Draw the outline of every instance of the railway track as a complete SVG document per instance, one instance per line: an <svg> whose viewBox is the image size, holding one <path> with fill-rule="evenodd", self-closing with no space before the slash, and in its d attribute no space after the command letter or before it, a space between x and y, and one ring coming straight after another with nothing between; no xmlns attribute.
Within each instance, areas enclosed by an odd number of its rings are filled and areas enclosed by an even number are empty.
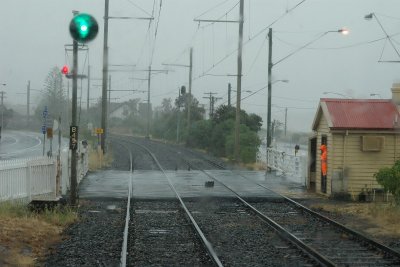
<svg viewBox="0 0 400 267"><path fill-rule="evenodd" d="M247 210L246 206L235 199L210 198L206 199L183 199L166 174L165 176L176 195L177 201L166 202L134 200L135 207L132 211L134 232L130 239L129 247L133 249L128 253L132 258L129 265L145 265L160 264L169 265L168 259L159 255L172 256L175 247L180 252L188 247L197 247L189 244L186 235L179 232L187 230L178 225L186 225L190 222L191 228L195 230L211 260L207 264L234 266L267 266L314 266L319 265L317 260L292 243L279 237L273 228L269 227L255 215ZM162 167L149 149L141 144L130 142L130 143L145 149L154 159L162 172ZM166 245L162 245L162 250L155 249L169 234L170 237ZM171 264L185 266L194 264L187 262L180 262L179 260ZM178 216L182 211L186 211L186 224L182 220L183 216ZM143 254L153 254L152 262L148 262L149 256ZM188 166L192 166L185 159L181 159Z"/></svg>
<svg viewBox="0 0 400 267"><path fill-rule="evenodd" d="M300 204L282 195L277 193L263 185L252 180L236 172L231 172L237 176L255 184L278 196L271 201L259 200L246 202L243 198L242 202L249 203L248 207L275 226L277 230L297 243L299 242L316 257L326 260L325 264L329 266L400 266L400 253L390 248L371 239L360 233L348 228L341 224L307 208ZM205 172L209 177L231 190L229 186L225 184L212 174ZM225 169L225 167L204 157L206 161L220 169ZM197 168L193 163L192 167ZM235 195L237 193L232 190Z"/></svg>
<svg viewBox="0 0 400 267"><path fill-rule="evenodd" d="M221 170L226 170L226 167L206 158L199 160L199 155L189 156L192 152L181 149L173 152L182 166L202 172L210 178L230 191L235 198L229 199L208 198L204 199L185 199L179 198L193 216L193 220L198 221L203 233L215 247L221 263L231 266L239 266L244 263L254 265L249 256L256 257L266 252L261 249L253 254L254 247L267 248L269 252L279 254L283 251L287 253L275 263L271 257L267 260L258 257L257 262L260 266L267 265L306 266L322 265L327 266L400 266L400 257L399 253L315 212L310 210L298 203L274 192L263 185L253 181L237 172L233 171L230 179L244 179L264 189L270 197L266 199L244 199L216 174L203 169L207 164ZM244 261L235 262L232 257L233 254L240 254L245 251L243 257ZM255 214L269 225L269 232L259 220L254 220ZM145 144L153 148L158 145L153 143ZM266 242L258 242L257 238L262 235L261 240ZM281 238L276 238L277 232ZM251 240L250 245L245 240ZM201 167L197 166L201 160ZM143 144L135 144L143 147ZM271 247L271 243L276 245ZM257 237L254 232L258 233Z"/></svg>

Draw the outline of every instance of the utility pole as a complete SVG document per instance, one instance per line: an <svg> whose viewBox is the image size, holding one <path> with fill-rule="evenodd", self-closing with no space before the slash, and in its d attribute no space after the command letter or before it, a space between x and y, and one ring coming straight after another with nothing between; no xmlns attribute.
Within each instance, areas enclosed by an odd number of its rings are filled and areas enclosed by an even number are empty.
<svg viewBox="0 0 400 267"><path fill-rule="evenodd" d="M66 107L67 111L66 109L67 119L67 125L70 124L69 112L70 102L69 103L70 97L69 99L70 92L69 94L70 90L70 86L69 79L67 81L67 103Z"/></svg>
<svg viewBox="0 0 400 267"><path fill-rule="evenodd" d="M231 105L231 83L228 83L228 107L232 106Z"/></svg>
<svg viewBox="0 0 400 267"><path fill-rule="evenodd" d="M188 97L188 101L187 106L188 104L187 113L187 122L188 120L187 127L188 134L190 132L191 122L191 108L192 96L191 92L192 86L192 78L193 60L193 49L192 47L190 48L189 65L179 64L161 64L163 65L170 66L185 67L189 68L189 86Z"/></svg>
<svg viewBox="0 0 400 267"><path fill-rule="evenodd" d="M272 61L272 28L269 28L268 38L269 40L269 47L268 66L268 107L267 126L267 148L270 147L271 143L271 101L272 95L271 97L272 90L272 86L271 82L272 78L271 76L273 64Z"/></svg>
<svg viewBox="0 0 400 267"><path fill-rule="evenodd" d="M176 143L179 144L179 136L180 120L180 102L178 101L177 119L177 128L176 139ZM181 94L181 90L179 87L178 90L178 99L179 101L180 99Z"/></svg>
<svg viewBox="0 0 400 267"><path fill-rule="evenodd" d="M101 139L101 149L103 150L103 154L106 152L105 145L107 134L107 91L108 85L107 87L108 65L108 23L109 15L108 17L109 7L109 0L105 0L105 4L104 27L104 31L103 54L103 66L102 89L102 107L101 126L103 130L103 135Z"/></svg>
<svg viewBox="0 0 400 267"><path fill-rule="evenodd" d="M206 97L204 97L202 98L209 99L209 116L211 120L213 113L213 96L211 96L217 93L209 92L207 93L203 93L210 96Z"/></svg>
<svg viewBox="0 0 400 267"><path fill-rule="evenodd" d="M89 106L90 92L90 65L88 65L88 77L87 92L87 111L89 110Z"/></svg>
<svg viewBox="0 0 400 267"><path fill-rule="evenodd" d="M107 117L107 121L109 121L109 113L111 112L110 107L111 109L111 75L109 75L108 90L108 108Z"/></svg>
<svg viewBox="0 0 400 267"><path fill-rule="evenodd" d="M108 80L108 105L110 108L111 102L111 75L109 75Z"/></svg>
<svg viewBox="0 0 400 267"><path fill-rule="evenodd" d="M286 138L287 130L287 113L288 109L286 106L285 111L285 125L284 132Z"/></svg>
<svg viewBox="0 0 400 267"><path fill-rule="evenodd" d="M151 66L149 66L148 71L148 92L147 107L147 125L146 138L149 139L150 137L150 95L151 73Z"/></svg>
<svg viewBox="0 0 400 267"><path fill-rule="evenodd" d="M242 68L242 61L243 39L243 34L244 12L244 0L240 0L239 15L239 20L222 20L200 19L194 19L195 22L212 22L235 23L239 23L239 32L238 45L237 76L237 96L236 109L235 132L235 149L234 153L236 161L239 162L240 160L239 155L240 157L240 112L241 90Z"/></svg>
<svg viewBox="0 0 400 267"><path fill-rule="evenodd" d="M30 114L30 81L28 81L27 88L27 129L29 128Z"/></svg>
<svg viewBox="0 0 400 267"><path fill-rule="evenodd" d="M4 127L3 126L4 108L4 95L6 92L4 91L0 91L1 97L1 122L0 137L1 135L1 131L2 131Z"/></svg>
<svg viewBox="0 0 400 267"><path fill-rule="evenodd" d="M235 152L234 150L235 159L238 163L240 160L240 122L241 94L241 90L242 68L242 59L243 37L243 33L244 11L244 0L240 0L240 4L239 25L239 29L238 52L238 61L237 67L238 71L237 76L237 98L236 109L235 132Z"/></svg>
<svg viewBox="0 0 400 267"><path fill-rule="evenodd" d="M192 76L193 58L193 49L191 46L190 51L190 56L189 75L189 89L188 106L188 110L187 118L188 122L187 127L187 136L188 136L187 140L188 142L190 132L191 124L191 108L192 96L191 92L192 86Z"/></svg>

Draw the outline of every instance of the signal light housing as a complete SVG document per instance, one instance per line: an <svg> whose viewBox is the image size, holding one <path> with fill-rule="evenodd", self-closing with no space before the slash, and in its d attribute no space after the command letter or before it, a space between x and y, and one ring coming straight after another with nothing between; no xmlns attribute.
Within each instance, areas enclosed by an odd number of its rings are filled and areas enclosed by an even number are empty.
<svg viewBox="0 0 400 267"><path fill-rule="evenodd" d="M88 42L92 40L97 36L98 30L98 24L94 17L88 14L84 13L80 13L73 18L70 23L69 28L70 33L73 39L77 41L77 42L84 43Z"/></svg>
<svg viewBox="0 0 400 267"><path fill-rule="evenodd" d="M62 69L61 70L62 74L66 75L67 74L69 73L69 69L67 65L64 65Z"/></svg>

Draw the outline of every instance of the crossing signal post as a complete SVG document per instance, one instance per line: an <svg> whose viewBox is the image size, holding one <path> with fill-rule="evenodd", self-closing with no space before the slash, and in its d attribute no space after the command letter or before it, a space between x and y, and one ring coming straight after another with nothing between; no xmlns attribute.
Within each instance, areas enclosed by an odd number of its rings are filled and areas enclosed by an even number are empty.
<svg viewBox="0 0 400 267"><path fill-rule="evenodd" d="M77 155L76 150L78 142L77 110L77 90L78 68L78 43L85 43L91 41L97 36L98 30L98 25L93 16L85 13L80 13L73 11L74 16L69 25L69 29L71 36L73 39L73 55L72 84L72 120L70 128L70 139L71 161L71 179L70 202L75 207L77 198L77 172L76 168L77 160ZM68 67L65 71L63 67L62 72L66 71L68 75Z"/></svg>

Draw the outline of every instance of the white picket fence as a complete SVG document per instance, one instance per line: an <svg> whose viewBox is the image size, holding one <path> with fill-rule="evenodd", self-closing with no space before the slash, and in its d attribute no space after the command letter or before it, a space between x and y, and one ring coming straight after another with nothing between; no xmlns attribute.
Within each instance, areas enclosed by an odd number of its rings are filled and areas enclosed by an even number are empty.
<svg viewBox="0 0 400 267"><path fill-rule="evenodd" d="M66 149L61 152L60 167L56 157L41 157L21 159L0 161L0 201L15 200L21 200L25 202L30 202L33 200L57 200L69 190L70 182L70 151ZM83 148L78 151L77 174L78 184L88 171L88 150ZM60 168L60 178L57 178L57 168Z"/></svg>
<svg viewBox="0 0 400 267"><path fill-rule="evenodd" d="M29 202L37 196L45 196L56 197L56 160L52 158L42 157L35 158L21 159L2 161L0 163L0 201L19 199L27 199Z"/></svg>

